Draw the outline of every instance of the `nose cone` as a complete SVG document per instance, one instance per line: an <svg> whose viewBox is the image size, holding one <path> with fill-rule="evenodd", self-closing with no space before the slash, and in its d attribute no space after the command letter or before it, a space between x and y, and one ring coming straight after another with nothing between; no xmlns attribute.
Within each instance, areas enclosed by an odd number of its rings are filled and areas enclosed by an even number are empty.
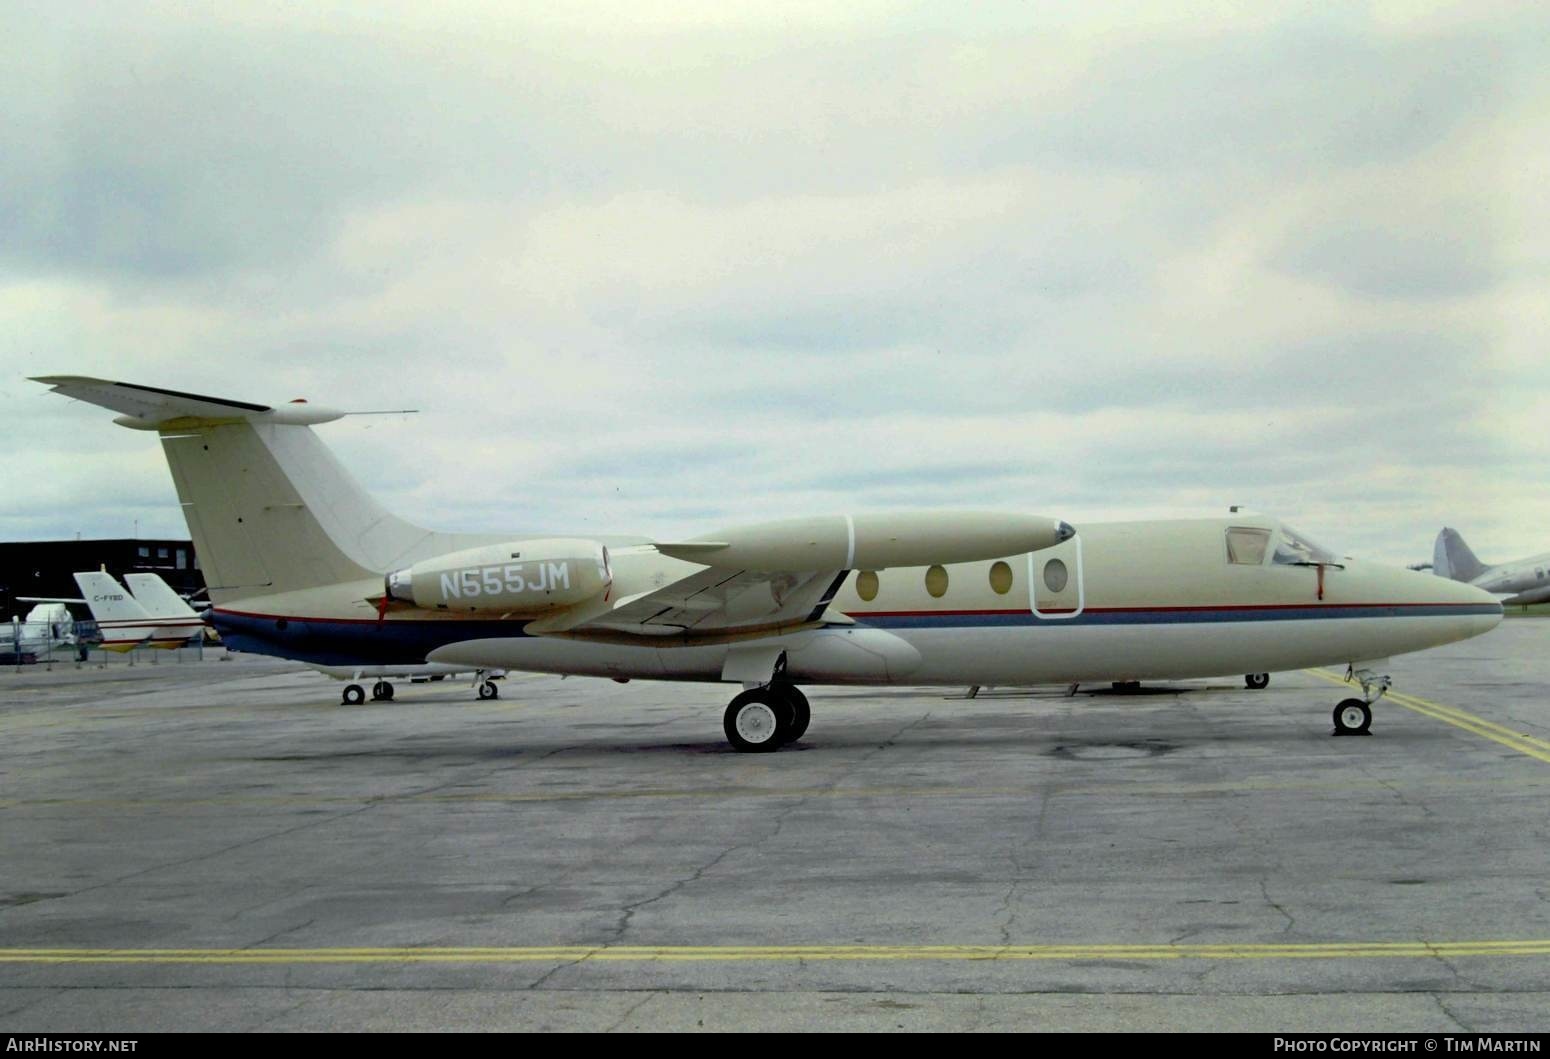
<svg viewBox="0 0 1550 1059"><path fill-rule="evenodd" d="M1494 596L1474 586L1434 575L1351 559L1344 571L1331 571L1327 583L1340 600L1359 607L1374 608L1366 612L1374 617L1369 629L1352 635L1352 653L1368 652L1370 658L1398 655L1468 639L1488 632L1503 620L1503 608Z"/></svg>
<svg viewBox="0 0 1550 1059"><path fill-rule="evenodd" d="M1461 610L1468 610L1471 616L1479 620L1478 631L1470 634L1477 635L1495 627L1504 617L1504 606L1496 595L1468 583L1452 581L1444 578L1434 578L1445 583L1449 601L1459 606Z"/></svg>
<svg viewBox="0 0 1550 1059"><path fill-rule="evenodd" d="M1397 594L1401 599L1414 600L1414 610L1427 614L1430 624L1447 634L1444 643L1466 639L1486 633L1497 626L1503 618L1503 607L1496 596L1473 585L1428 573L1404 571L1405 581L1402 589L1396 584Z"/></svg>

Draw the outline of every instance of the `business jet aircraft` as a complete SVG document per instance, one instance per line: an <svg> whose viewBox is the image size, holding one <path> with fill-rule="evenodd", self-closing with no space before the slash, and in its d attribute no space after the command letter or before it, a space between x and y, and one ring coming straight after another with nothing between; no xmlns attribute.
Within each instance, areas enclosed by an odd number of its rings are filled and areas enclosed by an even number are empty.
<svg viewBox="0 0 1550 1059"><path fill-rule="evenodd" d="M1500 598L1504 605L1528 605L1550 601L1550 553L1542 553L1499 565L1485 564L1478 559L1457 530L1446 527L1439 532L1434 545L1433 570L1437 575L1473 585Z"/></svg>
<svg viewBox="0 0 1550 1059"><path fill-rule="evenodd" d="M772 751L804 734L811 714L800 685L1016 685L1194 678L1346 663L1361 682L1364 697L1345 699L1333 711L1337 735L1368 731L1371 704L1388 684L1377 660L1482 634L1502 620L1502 606L1472 585L1334 556L1271 517L1235 513L1226 518L1089 524L1080 533L1056 518L999 513L924 512L803 518L734 527L683 542L612 536L458 535L427 531L390 515L358 486L310 428L346 414L301 402L272 406L82 377L37 378L57 392L119 412L117 424L158 433L209 584L211 623L237 648L335 665L420 658L431 662L565 674L743 684L723 715L724 734L738 751Z"/></svg>

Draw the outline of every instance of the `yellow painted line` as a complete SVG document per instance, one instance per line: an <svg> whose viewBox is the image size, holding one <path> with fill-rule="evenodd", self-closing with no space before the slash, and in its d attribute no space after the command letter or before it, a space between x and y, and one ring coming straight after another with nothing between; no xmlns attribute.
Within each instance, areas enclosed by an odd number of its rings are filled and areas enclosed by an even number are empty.
<svg viewBox="0 0 1550 1059"><path fill-rule="evenodd" d="M1442 704L1390 689L1384 697L1416 713L1433 718L1493 741L1546 763L1550 763L1550 742L1500 725L1453 706ZM1354 687L1342 677L1330 671L1316 668L1305 671L1333 683Z"/></svg>
<svg viewBox="0 0 1550 1059"><path fill-rule="evenodd" d="M0 949L0 963L49 964L109 963L118 964L274 964L670 962L933 961L1025 961L1374 959L1550 956L1550 939L1451 942L1353 942L1285 944L1204 944L1154 945L1098 944L887 946L883 945L741 946L611 946L303 948L275 949Z"/></svg>

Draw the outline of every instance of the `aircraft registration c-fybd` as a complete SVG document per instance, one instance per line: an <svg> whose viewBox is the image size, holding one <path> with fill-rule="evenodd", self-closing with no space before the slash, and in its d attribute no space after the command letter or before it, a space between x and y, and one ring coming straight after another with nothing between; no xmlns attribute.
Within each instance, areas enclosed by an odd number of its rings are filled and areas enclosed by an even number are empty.
<svg viewBox="0 0 1550 1059"><path fill-rule="evenodd" d="M265 405L83 377L38 378L57 392L119 412L119 424L158 433L210 588L209 620L232 648L341 667L412 662L596 676L744 684L723 714L723 731L739 751L775 750L805 733L811 713L801 685L1017 685L1197 678L1349 663L1363 677L1364 697L1346 699L1335 708L1336 731L1365 731L1385 679L1366 662L1480 635L1499 623L1503 608L1488 594L1465 583L1335 556L1274 519L1239 512L1225 518L1083 524L1079 532L1058 518L998 512L916 512L826 516L730 527L684 542L629 536L466 535L430 532L391 515L360 488L310 428L344 414L311 404Z"/></svg>

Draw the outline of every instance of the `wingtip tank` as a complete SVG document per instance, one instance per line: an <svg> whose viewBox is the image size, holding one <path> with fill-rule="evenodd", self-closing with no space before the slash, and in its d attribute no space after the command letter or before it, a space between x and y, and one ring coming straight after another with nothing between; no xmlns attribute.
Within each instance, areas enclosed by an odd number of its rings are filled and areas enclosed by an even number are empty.
<svg viewBox="0 0 1550 1059"><path fill-rule="evenodd" d="M729 528L694 541L657 543L659 553L703 565L774 572L834 569L874 569L977 561L1035 551L1061 543L1075 535L1075 529L1066 522L1042 516L1002 512L934 511L827 516L772 521Z"/></svg>

